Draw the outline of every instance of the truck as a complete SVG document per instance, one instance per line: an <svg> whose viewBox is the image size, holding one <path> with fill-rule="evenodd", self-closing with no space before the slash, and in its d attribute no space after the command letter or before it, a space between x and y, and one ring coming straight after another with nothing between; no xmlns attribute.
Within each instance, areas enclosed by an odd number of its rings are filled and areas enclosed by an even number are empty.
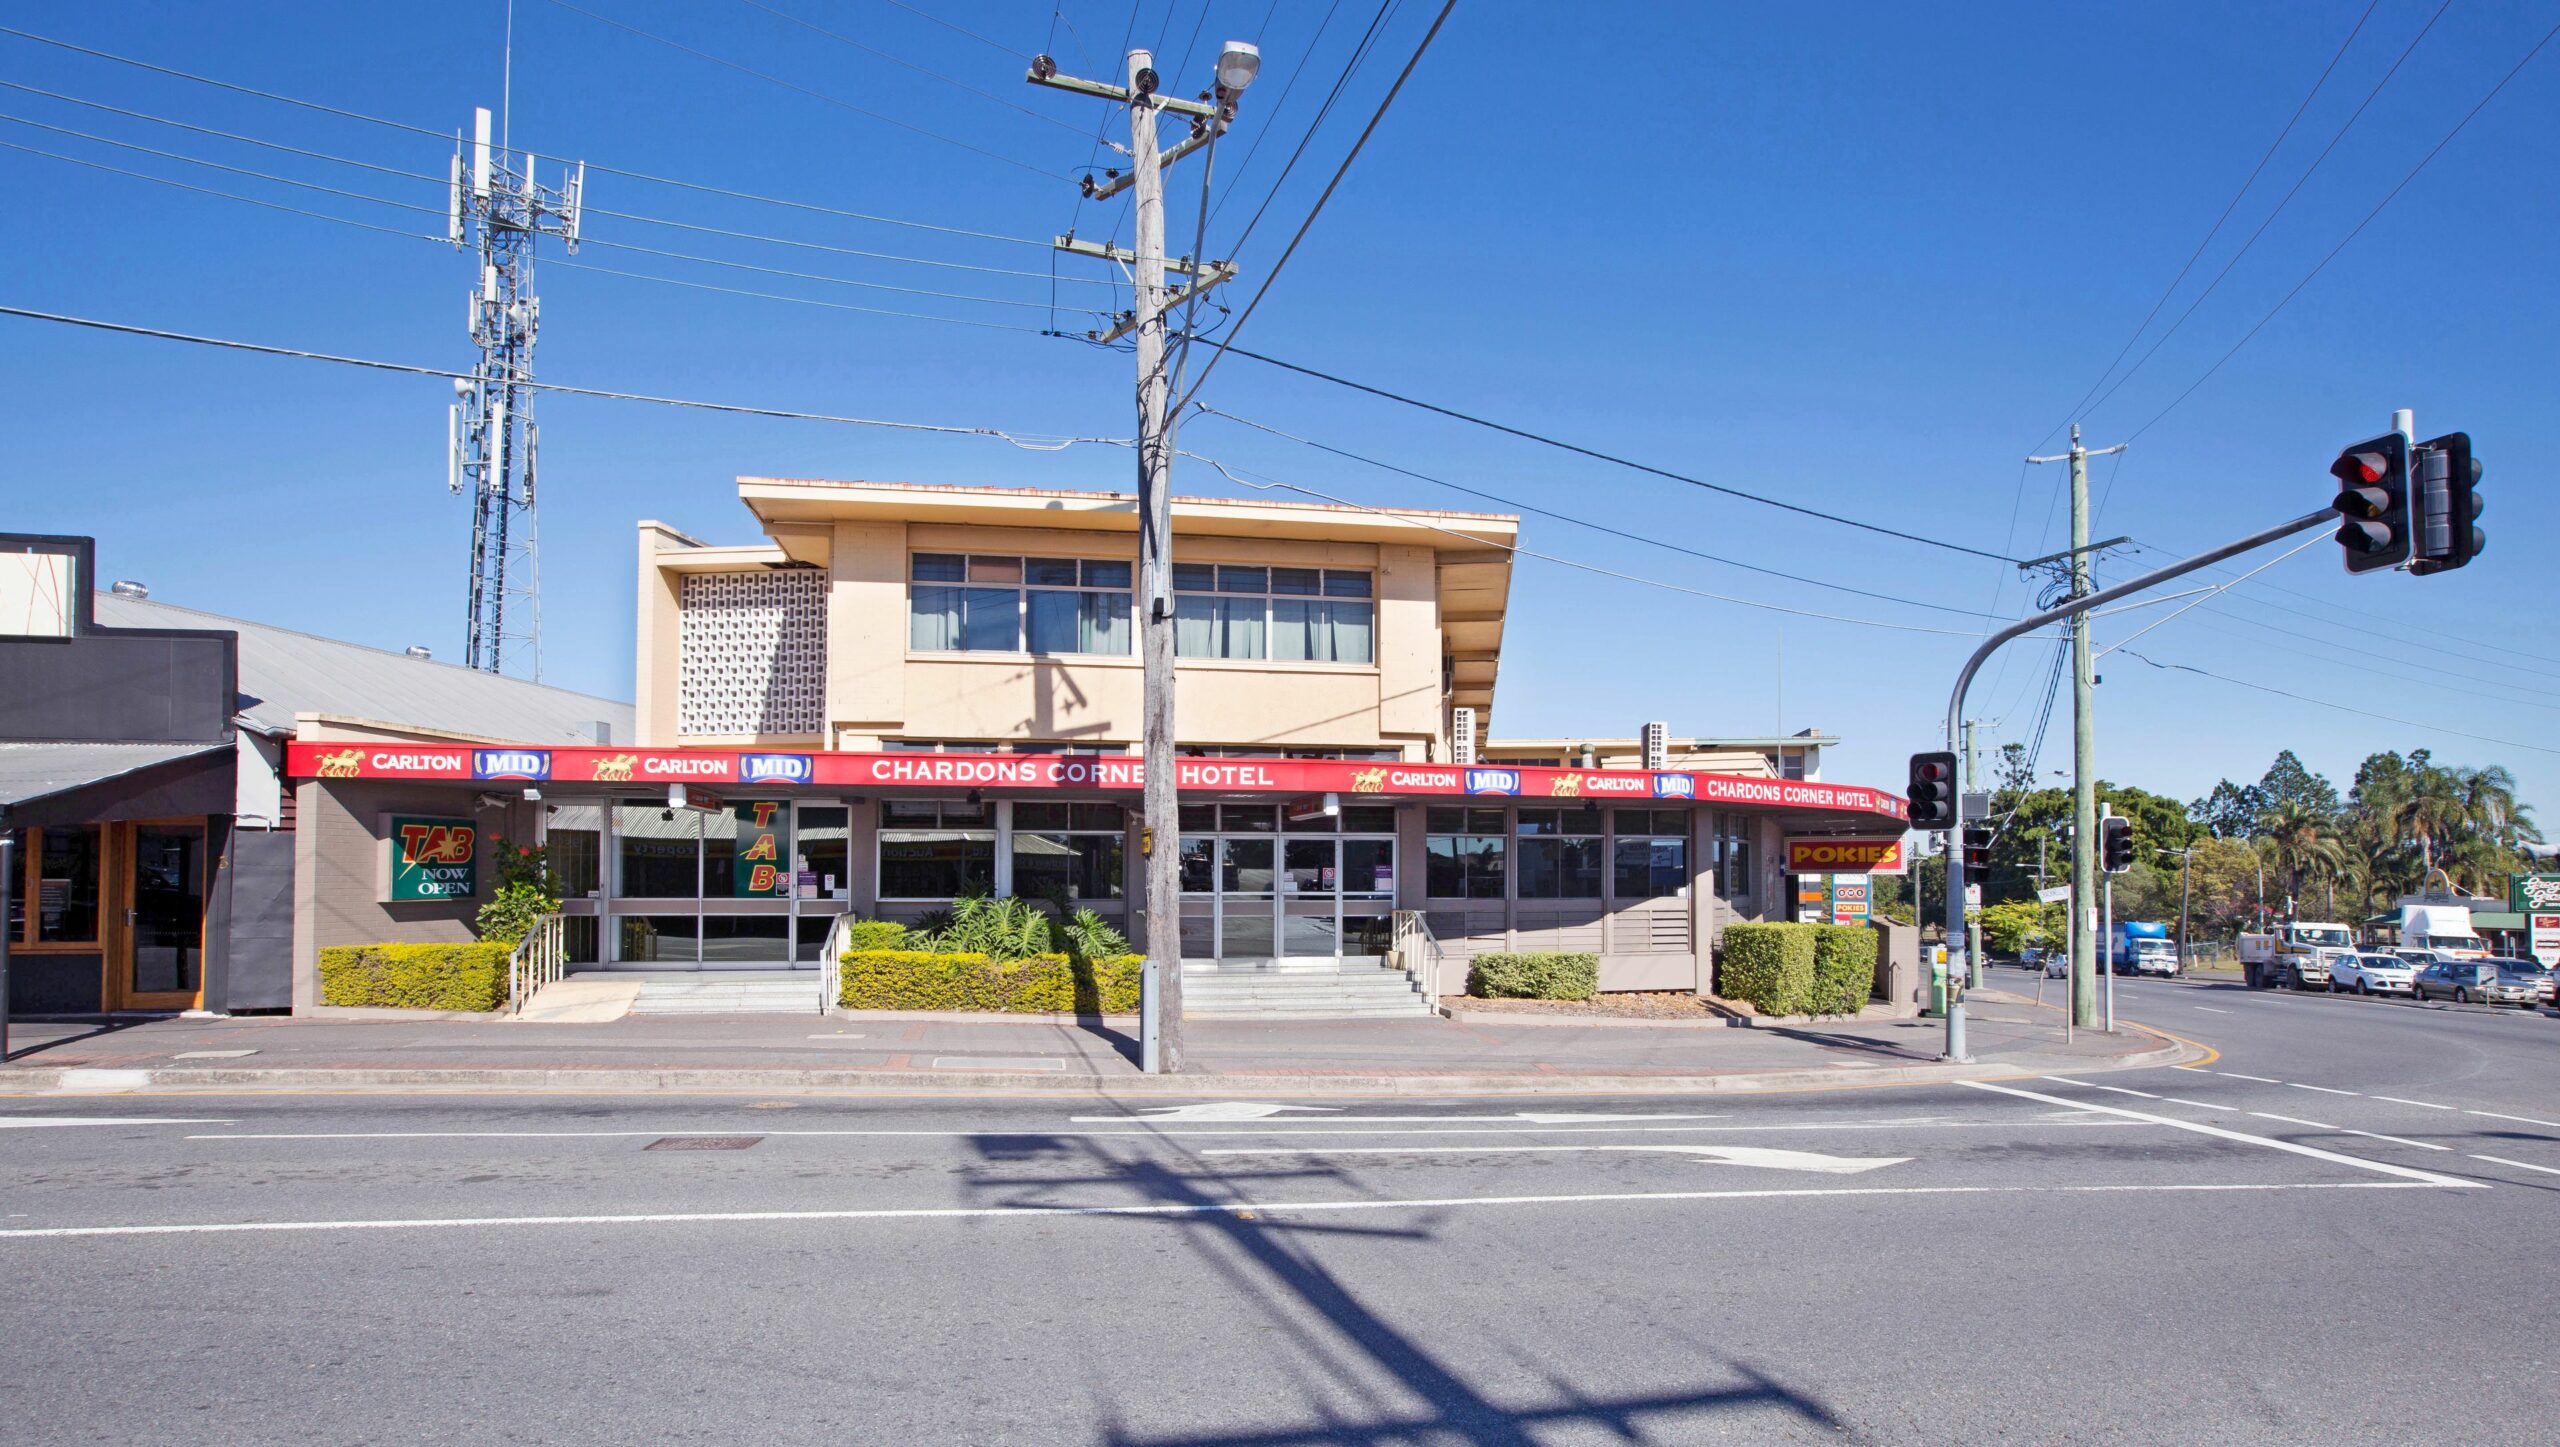
<svg viewBox="0 0 2560 1447"><path fill-rule="evenodd" d="M2447 903L2448 896L2410 895L2400 899L2399 940L2403 949L2434 951L2439 958L2476 959L2489 957L2487 942L2473 929L2468 903Z"/></svg>
<svg viewBox="0 0 2560 1447"><path fill-rule="evenodd" d="M2300 989L2327 986L2333 960L2356 952L2352 934L2344 923L2287 920L2264 933L2242 933L2238 939L2238 953L2247 986L2253 989L2285 987Z"/></svg>
<svg viewBox="0 0 2560 1447"><path fill-rule="evenodd" d="M2119 921L2106 943L2109 967L2118 974L2175 976L2179 971L2179 960L2165 923L2157 922Z"/></svg>

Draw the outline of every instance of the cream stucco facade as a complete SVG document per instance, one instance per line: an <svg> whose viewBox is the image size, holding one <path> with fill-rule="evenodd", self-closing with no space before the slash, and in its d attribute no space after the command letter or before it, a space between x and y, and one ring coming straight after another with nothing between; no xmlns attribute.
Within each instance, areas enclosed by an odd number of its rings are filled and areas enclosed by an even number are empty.
<svg viewBox="0 0 2560 1447"><path fill-rule="evenodd" d="M918 646L918 558L1117 564L1135 572L1136 499L1126 494L742 478L738 490L767 537L757 546L713 546L658 521L638 529L637 742L645 746L773 745L853 750L925 746L1127 749L1138 746L1142 671L1126 615L1110 649L1076 651ZM1280 571L1362 591L1342 603L1365 614L1356 656L1330 660L1185 656L1177 667L1177 714L1184 746L1447 761L1451 706L1491 709L1517 520L1511 516L1180 498L1173 503L1175 564ZM791 680L807 669L812 709L766 708L758 727L687 712L688 685L708 696L714 672ZM790 625L761 628L753 615L795 605L756 579L794 573L823 599L817 646ZM734 609L744 623L710 619L719 595L775 599ZM1094 594L1109 611L1140 606L1132 586ZM1296 600L1271 599L1272 618ZM1276 628L1267 653L1283 652Z"/></svg>

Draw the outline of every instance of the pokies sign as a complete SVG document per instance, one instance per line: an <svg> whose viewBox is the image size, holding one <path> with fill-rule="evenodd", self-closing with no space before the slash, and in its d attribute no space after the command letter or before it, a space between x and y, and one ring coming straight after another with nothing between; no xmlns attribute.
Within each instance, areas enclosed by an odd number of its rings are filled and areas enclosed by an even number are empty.
<svg viewBox="0 0 2560 1447"><path fill-rule="evenodd" d="M733 889L739 897L782 897L789 893L789 876L784 872L780 845L782 805L774 800L738 803L732 808L737 825L736 850L733 859Z"/></svg>
<svg viewBox="0 0 2560 1447"><path fill-rule="evenodd" d="M287 754L293 778L471 781L513 779L551 784L658 785L680 782L728 790L765 786L852 789L995 788L1135 792L1144 786L1144 762L1135 756L817 752L769 753L704 749L471 747L410 743L295 743ZM1671 800L1734 808L1850 812L1898 825L1909 816L1905 800L1881 790L1820 782L1692 772L1282 759L1184 758L1178 762L1177 788L1188 792L1299 796L1322 794L1622 801Z"/></svg>
<svg viewBox="0 0 2560 1447"><path fill-rule="evenodd" d="M390 860L385 898L392 902L437 902L469 899L477 895L478 829L469 819L393 816L387 820L386 839Z"/></svg>
<svg viewBox="0 0 2560 1447"><path fill-rule="evenodd" d="M1798 874L1842 872L1899 874L1907 872L1903 837L1899 836L1852 837L1817 836L1786 839L1786 872Z"/></svg>

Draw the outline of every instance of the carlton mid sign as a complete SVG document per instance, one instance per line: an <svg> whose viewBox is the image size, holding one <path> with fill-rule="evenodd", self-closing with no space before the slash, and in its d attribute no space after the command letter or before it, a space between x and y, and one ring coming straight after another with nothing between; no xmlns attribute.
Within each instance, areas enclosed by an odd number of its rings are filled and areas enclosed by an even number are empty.
<svg viewBox="0 0 2560 1447"><path fill-rule="evenodd" d="M559 784L693 784L863 790L890 788L997 788L1135 791L1144 785L1144 762L1135 756L837 752L779 753L701 749L493 747L473 748L381 743L295 743L287 754L293 778L473 781L511 779ZM1591 801L1675 800L1754 809L1845 811L1897 824L1909 817L1905 801L1881 790L1816 782L1690 772L1353 762L1339 760L1186 758L1179 761L1177 787L1188 792L1290 795L1478 796ZM1882 867L1863 862L1839 866L1848 873Z"/></svg>
<svg viewBox="0 0 2560 1447"><path fill-rule="evenodd" d="M1866 837L1801 837L1786 839L1786 872L1794 874L1849 873L1882 873L1897 874L1907 872L1902 835Z"/></svg>

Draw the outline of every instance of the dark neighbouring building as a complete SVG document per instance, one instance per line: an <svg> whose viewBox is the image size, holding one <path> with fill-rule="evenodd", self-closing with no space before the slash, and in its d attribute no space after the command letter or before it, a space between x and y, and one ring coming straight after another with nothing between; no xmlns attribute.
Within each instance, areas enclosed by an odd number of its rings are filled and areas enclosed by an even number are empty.
<svg viewBox="0 0 2560 1447"><path fill-rule="evenodd" d="M0 533L0 826L17 840L9 917L11 1009L20 1014L80 1015L121 1011L282 1011L294 1004L295 793L282 782L286 744L310 721L397 721L408 726L458 727L466 721L566 743L608 742L630 729L628 705L404 655L154 602L137 586L96 587L92 539Z"/></svg>

